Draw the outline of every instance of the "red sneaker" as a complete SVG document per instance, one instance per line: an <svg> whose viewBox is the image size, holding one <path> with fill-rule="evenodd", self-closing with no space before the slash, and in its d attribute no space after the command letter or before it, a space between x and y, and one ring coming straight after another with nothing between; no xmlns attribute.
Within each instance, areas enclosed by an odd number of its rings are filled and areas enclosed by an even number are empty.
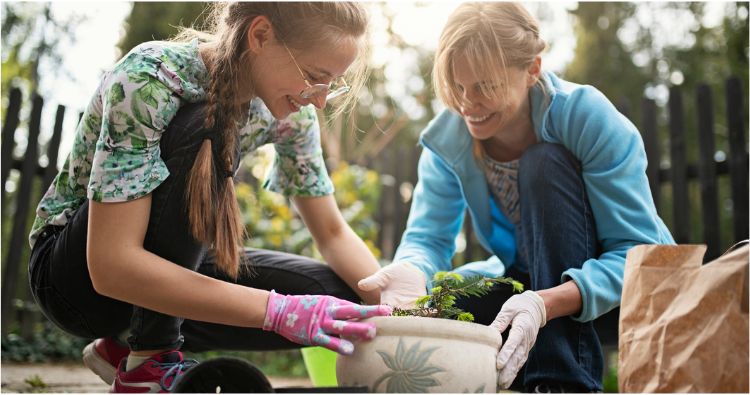
<svg viewBox="0 0 750 395"><path fill-rule="evenodd" d="M196 360L184 360L181 352L174 350L170 350L155 355L151 357L139 366L129 371L126 371L126 363L127 359L123 359L120 363L111 390L112 393L167 393L171 391L178 378L189 369L198 363Z"/></svg>
<svg viewBox="0 0 750 395"><path fill-rule="evenodd" d="M85 347L82 352L83 360L84 365L104 380L107 384L111 384L114 380L116 369L122 359L128 356L130 351L129 347L118 344L113 338L108 337L94 340Z"/></svg>

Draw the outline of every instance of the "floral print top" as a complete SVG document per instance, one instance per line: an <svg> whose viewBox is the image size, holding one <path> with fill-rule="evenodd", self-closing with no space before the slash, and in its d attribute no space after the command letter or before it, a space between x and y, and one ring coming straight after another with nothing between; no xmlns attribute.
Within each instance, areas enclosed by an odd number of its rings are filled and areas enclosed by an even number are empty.
<svg viewBox="0 0 750 395"><path fill-rule="evenodd" d="M99 202L119 202L133 200L149 194L170 175L161 157L160 144L161 136L182 104L206 101L207 71L198 51L198 40L187 43L148 41L135 47L110 70L104 74L77 127L71 152L38 206L29 239L31 246L46 225L65 225L87 198ZM273 167L264 185L268 189L289 196L320 196L333 194L333 186L325 167L320 140L320 131L317 116L313 108L308 106L282 120L276 120L262 101L257 98L251 101L249 122L240 129L241 153L246 154L268 143L274 144L276 155Z"/></svg>

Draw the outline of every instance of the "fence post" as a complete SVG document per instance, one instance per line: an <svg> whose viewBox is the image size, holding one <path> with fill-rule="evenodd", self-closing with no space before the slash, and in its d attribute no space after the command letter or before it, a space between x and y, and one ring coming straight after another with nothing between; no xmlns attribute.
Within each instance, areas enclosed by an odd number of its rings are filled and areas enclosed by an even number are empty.
<svg viewBox="0 0 750 395"><path fill-rule="evenodd" d="M616 109L623 115L627 118L630 119L630 102L628 98L624 96L622 96L618 101L616 105Z"/></svg>
<svg viewBox="0 0 750 395"><path fill-rule="evenodd" d="M463 254L464 256L464 263L469 263L475 260L474 253L475 245L474 240L472 219L468 208L464 212L464 216L463 227L465 239L465 249Z"/></svg>
<svg viewBox="0 0 750 395"><path fill-rule="evenodd" d="M394 254L400 244L401 240L406 229L414 192L418 179L418 162L421 151L420 145L416 144L413 146L403 147L403 149L399 149L399 153L402 157L399 161L402 167L398 177L397 186L399 190L397 205L401 208L400 213L400 217L395 218L395 222L398 226L394 236L393 250ZM404 201L401 193L401 185L407 181L411 186L411 195L407 201Z"/></svg>
<svg viewBox="0 0 750 395"><path fill-rule="evenodd" d="M690 218L688 192L686 175L687 171L685 148L683 110L681 91L677 86L670 89L669 102L669 120L671 155L671 175L673 206L673 233L677 243L690 243Z"/></svg>
<svg viewBox="0 0 750 395"><path fill-rule="evenodd" d="M701 195L703 231L703 240L707 245L706 259L711 260L719 255L721 243L720 232L717 175L717 167L714 159L715 149L712 98L711 88L706 84L700 84L696 90L696 97L700 156L699 163L699 175Z"/></svg>
<svg viewBox="0 0 750 395"><path fill-rule="evenodd" d="M22 251L26 248L27 240L27 214L30 204L32 187L38 166L37 156L38 150L38 138L40 131L41 112L44 102L40 96L34 95L32 111L28 133L28 142L21 169L20 186L16 194L17 207L13 220L11 239L5 261L5 265L2 282L2 335L7 334L10 329L9 324L12 320L13 301L15 300Z"/></svg>
<svg viewBox="0 0 750 395"><path fill-rule="evenodd" d="M382 217L381 228L379 236L379 244L382 254L382 258L389 260L393 258L394 248L392 243L396 229L396 218L394 217L397 203L395 193L398 193L397 180L395 176L394 167L399 166L394 159L393 150L383 150L381 154L382 158L378 162L378 170L381 175L382 184L380 209Z"/></svg>
<svg viewBox="0 0 750 395"><path fill-rule="evenodd" d="M732 199L734 236L735 240L743 240L748 238L748 154L746 150L744 118L746 109L743 100L741 80L735 76L726 80L726 102L729 137L730 154L729 159L729 169L731 180L731 193Z"/></svg>
<svg viewBox="0 0 750 395"><path fill-rule="evenodd" d="M648 164L646 172L655 206L658 212L660 204L660 169L661 155L656 122L656 109L654 100L646 98L641 101L642 113L642 124L641 132L643 137L647 158Z"/></svg>
<svg viewBox="0 0 750 395"><path fill-rule="evenodd" d="M9 103L6 112L2 135L1 162L1 170L0 187L1 191L0 200L0 205L5 209L6 194L5 185L10 172L12 161L12 152L15 145L14 139L15 131L19 122L19 115L22 97L20 88L13 88L10 93L9 98Z"/></svg>
<svg viewBox="0 0 750 395"><path fill-rule="evenodd" d="M58 105L56 113L55 122L52 136L47 147L47 153L48 163L43 178L41 193L43 196L52 181L57 174L57 162L59 151L59 147L61 139L63 123L65 114L65 107L61 105Z"/></svg>
<svg viewBox="0 0 750 395"><path fill-rule="evenodd" d="M392 252L395 256L395 250L399 244L406 225L406 218L408 214L408 203L404 201L401 189L403 183L407 181L408 174L409 170L408 166L411 166L410 153L408 147L398 146L395 151L396 157L396 161L394 162L393 175L396 181L395 183L392 197L394 201L393 228L391 243Z"/></svg>
<svg viewBox="0 0 750 395"><path fill-rule="evenodd" d="M378 207L375 213L375 221L378 223L379 227L375 242L377 247L381 250L381 260L386 258L383 252L383 247L384 239L383 235L385 230L385 222L386 218L385 213L385 194L384 192L386 187L384 183L382 168L382 162L378 156L373 158L368 158L368 167L378 173L380 181L380 192L379 196Z"/></svg>

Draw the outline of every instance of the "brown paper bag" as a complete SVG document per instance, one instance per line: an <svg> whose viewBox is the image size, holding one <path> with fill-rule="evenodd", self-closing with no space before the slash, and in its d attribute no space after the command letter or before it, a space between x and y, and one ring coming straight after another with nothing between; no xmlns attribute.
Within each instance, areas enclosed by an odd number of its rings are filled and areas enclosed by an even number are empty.
<svg viewBox="0 0 750 395"><path fill-rule="evenodd" d="M746 244L702 266L702 259L706 249L705 245L686 245L674 246L640 245L629 250L626 261L619 326L618 384L620 392L748 392L748 261L750 247Z"/></svg>

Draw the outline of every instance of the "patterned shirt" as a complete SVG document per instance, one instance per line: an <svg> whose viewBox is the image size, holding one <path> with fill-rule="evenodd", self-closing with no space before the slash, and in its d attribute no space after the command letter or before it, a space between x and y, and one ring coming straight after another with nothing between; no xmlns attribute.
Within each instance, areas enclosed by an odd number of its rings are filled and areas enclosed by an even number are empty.
<svg viewBox="0 0 750 395"><path fill-rule="evenodd" d="M519 165L519 159L507 162L499 162L484 154L484 169L489 188L493 197L510 221L517 226L520 221L520 209L517 177Z"/></svg>
<svg viewBox="0 0 750 395"><path fill-rule="evenodd" d="M37 207L36 216L29 238L31 246L46 225L65 225L79 207L88 199L99 202L119 202L133 200L149 194L169 176L169 171L161 158L160 141L162 134L183 104L205 101L208 81L206 68L199 55L198 40L188 43L166 42L148 42L135 47L109 71L105 73L76 130L72 149L63 166ZM333 185L326 171L322 152L317 114L310 105L282 120L276 120L262 101L257 98L251 101L249 122L240 130L241 153L246 154L269 142L274 144L276 155L273 167L264 185L267 189L290 196L320 196L333 194Z"/></svg>

